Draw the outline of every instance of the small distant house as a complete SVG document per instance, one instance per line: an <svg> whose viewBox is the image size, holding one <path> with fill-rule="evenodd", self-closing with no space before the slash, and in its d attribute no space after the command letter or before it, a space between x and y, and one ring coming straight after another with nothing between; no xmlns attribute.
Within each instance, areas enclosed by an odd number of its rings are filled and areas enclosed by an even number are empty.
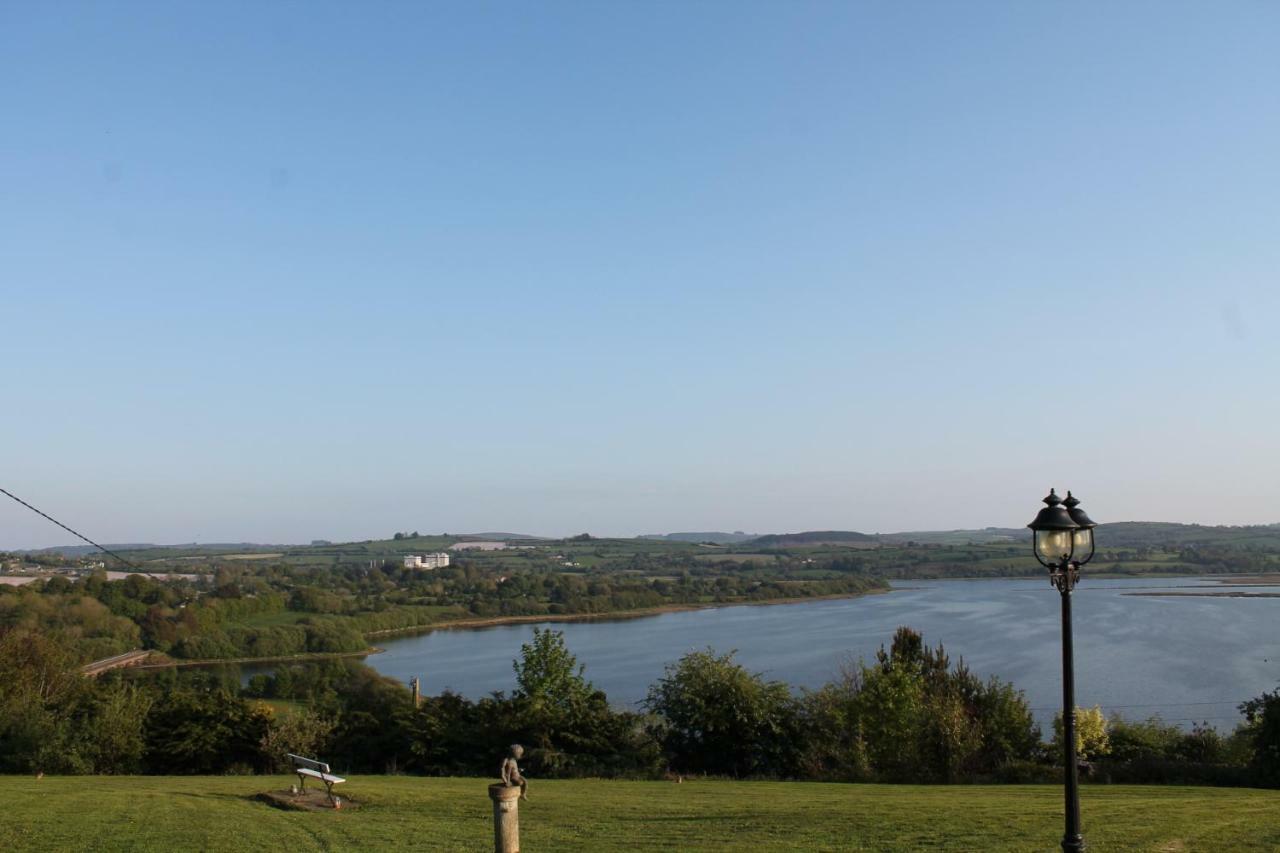
<svg viewBox="0 0 1280 853"><path fill-rule="evenodd" d="M405 555L404 560L404 567L412 569L423 569L430 570L450 566L450 557L447 553L439 552L425 555Z"/></svg>

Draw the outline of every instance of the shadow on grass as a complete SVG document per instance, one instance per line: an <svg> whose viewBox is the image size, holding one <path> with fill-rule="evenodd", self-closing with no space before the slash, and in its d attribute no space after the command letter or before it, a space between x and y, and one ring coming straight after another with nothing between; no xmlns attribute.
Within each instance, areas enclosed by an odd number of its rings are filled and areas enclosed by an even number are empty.
<svg viewBox="0 0 1280 853"><path fill-rule="evenodd" d="M257 794L246 795L242 794L217 792L212 791L204 792L162 791L153 792L166 798L183 798L201 800L226 801L253 801Z"/></svg>

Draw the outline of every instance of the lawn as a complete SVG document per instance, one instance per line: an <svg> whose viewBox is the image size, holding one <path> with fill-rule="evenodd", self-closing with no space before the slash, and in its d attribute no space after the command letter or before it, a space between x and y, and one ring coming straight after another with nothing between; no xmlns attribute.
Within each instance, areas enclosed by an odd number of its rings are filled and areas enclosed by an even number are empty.
<svg viewBox="0 0 1280 853"><path fill-rule="evenodd" d="M519 815L524 851L857 850L1054 851L1061 836L1061 790L1042 786L902 786L694 781L687 782L535 781ZM185 850L439 850L484 851L492 849L491 806L485 790L489 780L398 777L354 777L341 787L359 808L323 813L286 812L250 799L257 792L288 787L287 777L0 777L4 817L0 824L0 850L162 851ZM1280 848L1280 792L1240 789L1115 786L1086 786L1082 800L1085 835L1092 851L1274 851Z"/></svg>

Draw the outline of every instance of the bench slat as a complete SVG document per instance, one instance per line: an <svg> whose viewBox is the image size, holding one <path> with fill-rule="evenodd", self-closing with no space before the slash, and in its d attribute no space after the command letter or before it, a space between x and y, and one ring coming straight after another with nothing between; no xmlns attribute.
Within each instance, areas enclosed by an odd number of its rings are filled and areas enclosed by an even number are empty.
<svg viewBox="0 0 1280 853"><path fill-rule="evenodd" d="M296 773L319 779L334 784L345 782L345 778L304 768L299 768L295 770Z"/></svg>
<svg viewBox="0 0 1280 853"><path fill-rule="evenodd" d="M294 754L287 754L287 757L291 759L295 767L306 767L326 773L330 772L330 768L329 764L317 760Z"/></svg>

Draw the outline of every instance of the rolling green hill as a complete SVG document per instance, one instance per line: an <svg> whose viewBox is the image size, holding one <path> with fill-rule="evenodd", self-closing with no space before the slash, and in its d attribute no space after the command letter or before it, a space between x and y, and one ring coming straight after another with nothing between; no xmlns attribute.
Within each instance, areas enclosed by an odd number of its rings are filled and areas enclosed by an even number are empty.
<svg viewBox="0 0 1280 853"><path fill-rule="evenodd" d="M754 546L764 548L781 548L823 545L874 544L877 537L862 533L850 531L809 531L793 534L772 534L759 537L748 543Z"/></svg>
<svg viewBox="0 0 1280 853"><path fill-rule="evenodd" d="M1044 786L907 786L695 781L686 782L534 781L520 814L522 847L527 851L865 850L1054 851L1061 836L1061 790ZM484 779L355 776L341 787L358 808L316 813L283 811L251 799L258 792L287 788L292 777L49 777L37 782L28 777L0 777L0 799L6 807L0 826L0 849L18 851L245 851L394 850L492 851L492 817ZM1085 836L1094 851L1274 851L1280 843L1280 792L1243 789L1107 786L1085 786L1082 801Z"/></svg>
<svg viewBox="0 0 1280 853"><path fill-rule="evenodd" d="M318 542L308 545L221 544L145 545L116 545L111 548L142 567L177 568L203 564L241 562L269 559L295 567L351 565L397 561L407 554L445 550L458 543L479 538L507 541L510 550L487 552L455 552L455 558L496 562L526 562L543 554L555 554L588 568L599 562L639 555L693 559L705 553L705 542L727 547L727 553L743 553L792 551L808 553L814 549L895 549L914 546L939 546L985 548L1015 546L1023 556L1028 554L1030 534L1025 528L990 528L872 534L843 530L813 531L759 536L705 532L654 534L634 538L542 539L517 534L401 535L400 539L369 540L350 542ZM1157 549L1174 552L1184 548L1280 551L1280 524L1243 526L1213 526L1157 522L1113 522L1100 524L1096 534L1100 548ZM66 556L93 556L91 546L69 546L30 552L44 554L59 552Z"/></svg>

